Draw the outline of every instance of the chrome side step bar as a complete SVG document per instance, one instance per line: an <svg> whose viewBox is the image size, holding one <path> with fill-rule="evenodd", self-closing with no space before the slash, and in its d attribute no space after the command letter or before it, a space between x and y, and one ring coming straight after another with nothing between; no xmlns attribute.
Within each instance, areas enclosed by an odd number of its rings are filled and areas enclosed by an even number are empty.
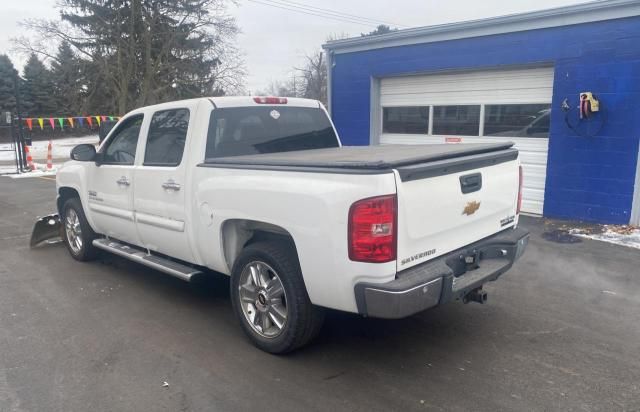
<svg viewBox="0 0 640 412"><path fill-rule="evenodd" d="M104 239L102 238L93 240L93 245L98 248L135 262L157 270L186 281L190 281L192 276L203 273L197 269L173 261L159 256L148 254L144 251L110 239Z"/></svg>

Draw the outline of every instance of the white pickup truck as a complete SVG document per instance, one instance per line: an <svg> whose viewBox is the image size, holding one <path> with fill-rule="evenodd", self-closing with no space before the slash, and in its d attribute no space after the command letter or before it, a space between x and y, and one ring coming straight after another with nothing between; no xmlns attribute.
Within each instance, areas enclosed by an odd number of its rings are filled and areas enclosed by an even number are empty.
<svg viewBox="0 0 640 412"><path fill-rule="evenodd" d="M343 147L327 113L319 101L271 97L219 97L179 101L137 109L124 116L96 149L93 145L78 145L57 175L57 203L63 237L73 258L84 261L94 258L101 249L188 281L217 271L230 276L232 306L245 332L257 347L276 354L291 351L309 342L321 328L324 307L379 318L401 318L453 300L485 302L483 284L499 277L522 255L528 240L528 231L517 228L522 182L517 150L506 144L435 145Z"/></svg>

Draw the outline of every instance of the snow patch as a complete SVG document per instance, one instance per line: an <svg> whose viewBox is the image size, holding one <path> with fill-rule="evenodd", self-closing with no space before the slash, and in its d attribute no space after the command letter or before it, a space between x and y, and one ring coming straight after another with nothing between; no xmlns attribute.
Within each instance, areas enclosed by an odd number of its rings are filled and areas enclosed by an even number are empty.
<svg viewBox="0 0 640 412"><path fill-rule="evenodd" d="M39 176L55 174L55 170L63 163L69 160L71 151L76 145L83 144L92 144L97 145L99 142L99 138L96 134L91 136L64 138L65 139L56 139L52 141L52 151L53 169L44 171L44 173ZM15 173L15 149L12 143L0 144L0 162L5 163L0 165L0 174ZM37 169L46 169L48 145L49 141L34 141L30 149L31 154ZM34 177L37 171L21 174L20 177ZM14 178L19 176L13 175Z"/></svg>
<svg viewBox="0 0 640 412"><path fill-rule="evenodd" d="M625 246L637 249L640 249L640 227L626 226L621 226L603 225L603 231L598 233L583 229L572 229L568 232L574 236L611 243L613 244Z"/></svg>
<svg viewBox="0 0 640 412"><path fill-rule="evenodd" d="M11 179L18 179L38 177L47 176L55 176L57 172L56 168L48 170L36 170L29 172L18 174L12 174L6 176L13 178Z"/></svg>
<svg viewBox="0 0 640 412"><path fill-rule="evenodd" d="M9 164L7 165L0 165L0 175L7 174L14 174L17 172L15 164Z"/></svg>
<svg viewBox="0 0 640 412"><path fill-rule="evenodd" d="M54 159L59 158L67 160L73 147L80 144L99 144L99 139L97 135L91 135L93 136L78 137L52 140L52 156ZM49 141L34 141L30 149L31 154L34 160L46 160ZM0 144L0 161L14 161L14 146L10 143L6 143L4 144Z"/></svg>

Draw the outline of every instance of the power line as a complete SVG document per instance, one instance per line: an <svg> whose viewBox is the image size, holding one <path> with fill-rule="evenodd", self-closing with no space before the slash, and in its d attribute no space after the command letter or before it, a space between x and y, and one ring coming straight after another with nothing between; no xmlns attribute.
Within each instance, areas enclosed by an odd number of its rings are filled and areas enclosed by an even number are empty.
<svg viewBox="0 0 640 412"><path fill-rule="evenodd" d="M392 26L403 27L395 23L390 22L361 16L337 11L332 9L322 8L289 0L261 0L271 3L277 3L286 5L291 7L300 8L306 10L323 14L328 14L349 19L360 20L366 23L383 24Z"/></svg>
<svg viewBox="0 0 640 412"><path fill-rule="evenodd" d="M276 8L295 12L314 16L319 17L345 22L351 23L358 24L370 27L374 24L370 23L365 23L361 21L346 19L348 18L344 18L322 14L310 11L304 11L298 8L293 8L289 7L265 2L257 0L247 0L247 1L259 4Z"/></svg>
<svg viewBox="0 0 640 412"><path fill-rule="evenodd" d="M394 23L384 21L346 13L337 11L330 9L317 7L288 0L260 0L264 2L275 3L284 6L304 10L302 11L325 15L328 17L336 17L341 19L345 19L349 21L355 21L367 24L372 24L379 25L384 24L396 26L401 26Z"/></svg>
<svg viewBox="0 0 640 412"><path fill-rule="evenodd" d="M374 23L368 23L354 19L346 17L341 17L335 16L325 13L315 12L315 11L302 8L294 8L294 6L287 6L274 4L266 2L271 0L247 0L247 1L263 5L281 9L314 16L329 19L361 25L370 27L376 24Z"/></svg>

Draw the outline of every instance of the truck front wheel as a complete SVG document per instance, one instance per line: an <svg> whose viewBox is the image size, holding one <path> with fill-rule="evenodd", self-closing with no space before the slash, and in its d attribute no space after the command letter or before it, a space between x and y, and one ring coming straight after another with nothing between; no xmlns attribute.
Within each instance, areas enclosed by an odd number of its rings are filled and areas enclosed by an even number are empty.
<svg viewBox="0 0 640 412"><path fill-rule="evenodd" d="M283 241L253 243L247 246L236 260L232 271L231 286L231 298L233 307L244 331L255 345L265 351L277 354L289 352L310 342L320 330L324 317L323 310L312 305L306 291L295 249L291 244Z"/></svg>
<svg viewBox="0 0 640 412"><path fill-rule="evenodd" d="M61 221L63 228L63 234L65 243L72 257L77 260L82 261L87 261L92 260L97 256L98 250L92 245L92 241L98 237L88 223L84 214L81 202L79 198L75 197L67 200L64 204L62 210L63 214Z"/></svg>

